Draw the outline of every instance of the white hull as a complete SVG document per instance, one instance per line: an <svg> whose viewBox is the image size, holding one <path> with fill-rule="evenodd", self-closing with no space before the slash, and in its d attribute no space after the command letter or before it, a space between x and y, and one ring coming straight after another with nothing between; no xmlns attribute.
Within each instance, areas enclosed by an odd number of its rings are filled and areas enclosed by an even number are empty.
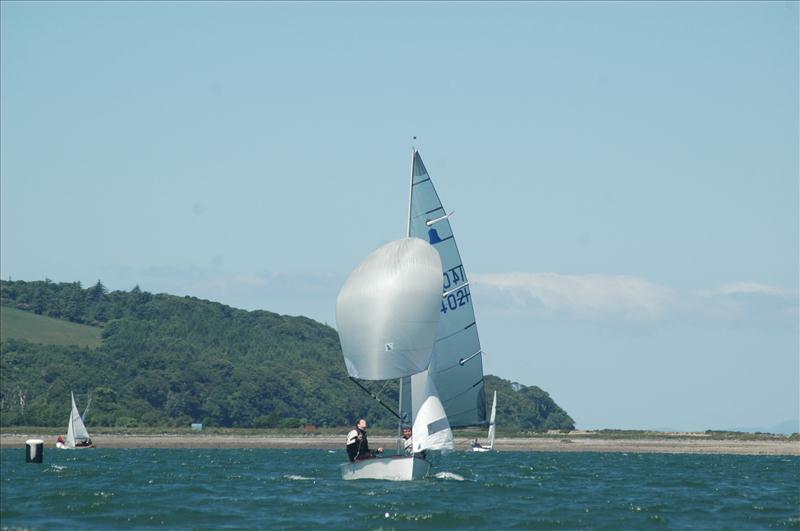
<svg viewBox="0 0 800 531"><path fill-rule="evenodd" d="M59 442L56 443L56 448L59 449L72 450L76 450L93 449L96 447L93 443L91 446L69 446L63 443Z"/></svg>
<svg viewBox="0 0 800 531"><path fill-rule="evenodd" d="M494 450L490 447L473 447L472 450L474 452L488 452Z"/></svg>
<svg viewBox="0 0 800 531"><path fill-rule="evenodd" d="M348 462L340 465L343 480L370 479L401 481L407 481L424 478L431 468L431 464L423 458L407 456L395 456L397 457L375 458L358 461L352 463Z"/></svg>

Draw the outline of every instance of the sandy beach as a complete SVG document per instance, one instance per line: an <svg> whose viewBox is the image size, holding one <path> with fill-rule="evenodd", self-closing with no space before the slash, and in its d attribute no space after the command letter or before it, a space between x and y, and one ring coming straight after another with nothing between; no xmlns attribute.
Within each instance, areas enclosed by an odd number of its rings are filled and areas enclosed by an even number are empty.
<svg viewBox="0 0 800 531"><path fill-rule="evenodd" d="M719 440L699 435L693 436L634 439L603 438L565 435L559 438L532 437L528 438L497 438L495 448L500 451L572 452L672 453L701 454L780 455L800 456L800 441L783 438L764 440ZM344 449L344 436L317 435L297 436L200 434L187 434L158 434L154 435L112 434L98 434L92 437L98 448L301 448L331 450ZM26 439L39 438L44 440L46 448L55 448L55 437L51 435L5 433L0 436L0 448L24 447ZM392 448L396 439L389 437L371 436L369 446ZM456 438L456 447L460 450L468 450L470 439Z"/></svg>

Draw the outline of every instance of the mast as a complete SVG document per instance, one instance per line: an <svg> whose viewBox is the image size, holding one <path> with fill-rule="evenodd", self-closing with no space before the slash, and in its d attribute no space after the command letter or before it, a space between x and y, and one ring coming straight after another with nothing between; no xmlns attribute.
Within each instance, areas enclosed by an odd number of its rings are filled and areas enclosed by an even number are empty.
<svg viewBox="0 0 800 531"><path fill-rule="evenodd" d="M410 174L409 181L409 196L408 207L407 226L406 237L411 237L411 217L412 195L413 185L414 163L414 158L416 153L416 149L412 145L412 154Z"/></svg>
<svg viewBox="0 0 800 531"><path fill-rule="evenodd" d="M403 404L403 380L402 376L399 380L398 413L400 413L400 417L398 421L397 444L397 453L401 455L403 450L402 435L402 428L404 413L402 410ZM413 185L414 163L414 158L416 151L414 146L412 144L412 152L409 182L409 196L408 205L407 226L406 237L411 237L411 217L412 195Z"/></svg>

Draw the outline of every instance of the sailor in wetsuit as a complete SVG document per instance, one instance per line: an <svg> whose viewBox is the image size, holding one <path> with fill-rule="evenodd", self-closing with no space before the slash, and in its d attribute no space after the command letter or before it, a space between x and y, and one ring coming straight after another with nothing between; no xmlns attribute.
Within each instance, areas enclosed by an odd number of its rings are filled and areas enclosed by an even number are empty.
<svg viewBox="0 0 800 531"><path fill-rule="evenodd" d="M379 448L374 453L369 449L366 431L368 426L366 420L362 418L357 423L356 428L348 433L346 445L348 456L351 462L358 460L368 459L383 452L383 448Z"/></svg>

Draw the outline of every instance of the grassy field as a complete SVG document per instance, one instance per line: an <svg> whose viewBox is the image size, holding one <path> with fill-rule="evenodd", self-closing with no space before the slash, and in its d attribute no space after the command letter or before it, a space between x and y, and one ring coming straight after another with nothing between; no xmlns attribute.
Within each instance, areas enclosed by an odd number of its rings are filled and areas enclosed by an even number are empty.
<svg viewBox="0 0 800 531"><path fill-rule="evenodd" d="M0 335L4 340L10 338L21 339L36 343L60 345L75 345L89 347L98 347L101 343L101 329L99 328L47 317L5 306L0 306Z"/></svg>

